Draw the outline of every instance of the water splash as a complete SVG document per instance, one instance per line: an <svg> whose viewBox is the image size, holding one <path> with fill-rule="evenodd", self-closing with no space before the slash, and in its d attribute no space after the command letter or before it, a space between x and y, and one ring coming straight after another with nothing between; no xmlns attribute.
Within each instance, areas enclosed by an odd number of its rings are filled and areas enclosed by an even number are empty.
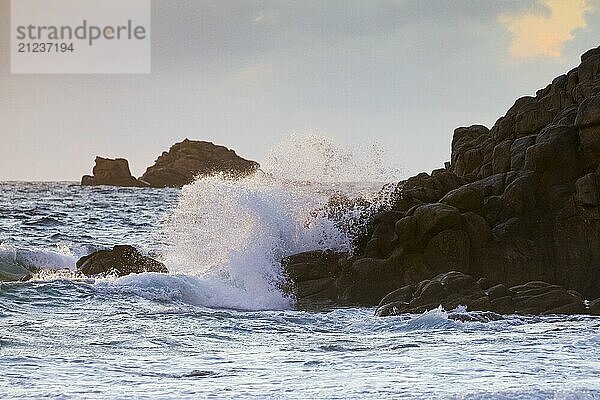
<svg viewBox="0 0 600 400"><path fill-rule="evenodd" d="M350 250L350 241L333 221L322 216L311 216L311 212L328 200L328 188L284 182L259 174L234 181L221 176L204 177L183 188L178 204L165 227L166 246L163 254L164 260L171 271L200 278L222 294L215 295L222 301L226 298L228 303L235 303L238 307L252 309L289 307L291 301L277 288L282 280L279 260L286 255L314 249Z"/></svg>
<svg viewBox="0 0 600 400"><path fill-rule="evenodd" d="M181 189L174 208L162 222L157 236L160 244L157 255L167 266L171 274L141 274L119 278L109 277L96 280L94 287L99 291L129 293L160 301L178 301L205 307L255 310L291 308L294 300L280 290L284 281L280 260L288 255L311 250L325 250L352 251L355 244L355 233L364 231L354 223L375 210L381 200L380 191L382 184L372 181L392 179L388 169L383 167L381 148L372 145L369 149L354 149L336 144L330 139L315 135L294 135L274 147L264 169L251 176L237 179L221 175L200 178ZM156 210L159 205L152 203L149 209ZM71 270L75 261L70 258Z"/></svg>
<svg viewBox="0 0 600 400"><path fill-rule="evenodd" d="M400 177L400 168L390 167L391 161L386 159L386 154L382 146L376 142L353 146L345 146L334 142L331 138L313 133L306 134L293 134L272 148L263 167L264 171L279 179L300 181L321 182L389 182L398 181Z"/></svg>
<svg viewBox="0 0 600 400"><path fill-rule="evenodd" d="M362 152L360 156L324 137L310 135L290 137L272 150L263 173L235 180L219 175L200 178L182 189L177 206L165 225L164 232L166 245L162 253L164 261L171 271L200 281L185 279L179 282L187 288L177 293L180 298L207 306L252 309L290 308L292 300L279 290L283 280L280 261L284 256L309 250L330 249L351 252L354 239L347 228L348 220L362 217L355 207L341 208L332 214L327 206L330 199L342 196L359 196L367 198L368 207L373 208L380 185L365 181L384 178L378 153ZM178 285L174 282L169 282L167 286Z"/></svg>

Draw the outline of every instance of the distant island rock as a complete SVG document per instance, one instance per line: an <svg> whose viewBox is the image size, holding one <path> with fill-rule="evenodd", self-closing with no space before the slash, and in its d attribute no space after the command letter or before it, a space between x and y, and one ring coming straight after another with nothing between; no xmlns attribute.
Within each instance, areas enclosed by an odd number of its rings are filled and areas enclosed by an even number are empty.
<svg viewBox="0 0 600 400"><path fill-rule="evenodd" d="M206 176L218 173L225 173L234 176L244 176L255 172L260 166L257 162L245 159L237 155L234 150L205 141L197 141L187 139L175 144L166 152L159 156L154 165L149 167L141 178L137 179L131 175L128 161L122 158L110 159L96 156L93 176L87 175L82 177L81 186L88 186L105 185L127 187L151 187L156 188L179 187L192 182L196 176Z"/></svg>
<svg viewBox="0 0 600 400"><path fill-rule="evenodd" d="M300 303L328 302L338 305L380 306L379 315L420 311L443 303L469 304L473 310L498 310L495 298L506 297L506 312L537 313L541 312L598 313L600 293L600 46L583 54L579 66L556 78L533 96L522 97L489 129L480 125L456 128L452 141L451 160L444 168L416 175L397 184L390 205L376 215L356 222L349 232L360 230L366 223L370 228L356 240L357 248L353 254L309 252L290 256L283 260L283 268ZM455 276L470 284L458 291L449 290ZM487 285L473 285L482 278L505 294L490 294ZM584 310L581 299L590 299L590 309ZM458 271L449 278L445 278L450 271Z"/></svg>
<svg viewBox="0 0 600 400"><path fill-rule="evenodd" d="M93 176L87 175L82 176L81 186L92 186L105 185L127 187L142 187L147 185L141 182L131 175L128 162L127 160L122 158L112 159L100 157L99 156L95 158L95 165L93 168Z"/></svg>
<svg viewBox="0 0 600 400"><path fill-rule="evenodd" d="M209 175L222 172L238 176L248 175L256 171L260 167L257 162L244 159L236 154L234 150L205 141L194 141L186 139L181 142L174 144L168 152L164 152L158 158L153 166L149 167L140 179L152 187L180 187L193 181L196 176Z"/></svg>

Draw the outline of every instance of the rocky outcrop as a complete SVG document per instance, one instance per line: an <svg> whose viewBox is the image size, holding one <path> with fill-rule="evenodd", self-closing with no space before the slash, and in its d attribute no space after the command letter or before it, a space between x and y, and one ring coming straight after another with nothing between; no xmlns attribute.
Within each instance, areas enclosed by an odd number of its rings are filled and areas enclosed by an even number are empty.
<svg viewBox="0 0 600 400"><path fill-rule="evenodd" d="M174 144L168 152L164 152L158 158L153 166L149 167L141 178L137 179L131 175L127 159L111 159L96 157L92 176L86 175L82 177L81 186L92 186L103 185L129 187L152 187L156 188L173 187L180 187L193 181L196 177L211 175L217 173L224 173L234 177L244 176L255 172L259 167L258 162L247 160L238 156L234 150L205 141L194 141L186 139L181 142Z"/></svg>
<svg viewBox="0 0 600 400"><path fill-rule="evenodd" d="M282 266L289 280L285 284L284 291L292 295L302 303L332 303L336 301L337 297L336 279L339 275L341 270L348 262L348 255L342 252L322 251L309 251L311 252L300 253L293 256L287 257L282 260Z"/></svg>
<svg viewBox="0 0 600 400"><path fill-rule="evenodd" d="M534 281L511 287L500 284L489 287L484 279L476 280L471 276L455 271L451 271L437 276L429 280L425 280L415 284L407 285L390 293L382 299L376 311L376 315L380 316L397 315L404 313L421 313L435 308L441 305L446 310L456 309L459 305L466 306L469 311L490 311L503 314L575 314L595 311L586 309L581 294L575 291L568 291L559 286L539 281Z"/></svg>
<svg viewBox="0 0 600 400"><path fill-rule="evenodd" d="M174 144L168 152L164 152L156 161L154 165L148 168L140 180L153 187L180 187L191 182L197 175L209 175L221 172L227 173L237 176L250 174L258 169L259 163L239 157L234 150L205 141L191 141L186 139L181 142Z"/></svg>
<svg viewBox="0 0 600 400"><path fill-rule="evenodd" d="M123 276L136 273L150 272L169 273L164 264L140 253L137 249L128 245L117 245L111 250L100 250L79 259L76 264L78 272L88 276L105 275L113 274L119 276Z"/></svg>
<svg viewBox="0 0 600 400"><path fill-rule="evenodd" d="M131 175L128 162L127 160L122 158L112 159L96 157L93 169L93 176L87 175L82 176L81 186L94 186L103 185L127 187L142 187L147 185L141 182Z"/></svg>
<svg viewBox="0 0 600 400"><path fill-rule="evenodd" d="M390 292L431 279L449 271L458 271L511 289L532 281L541 281L579 292L584 299L597 299L600 294L600 47L584 53L580 65L531 96L520 98L490 130L480 125L456 128L452 142L451 160L445 167L428 174L423 173L399 183L390 208L372 219L363 243L334 279L335 301L339 304L375 305Z"/></svg>

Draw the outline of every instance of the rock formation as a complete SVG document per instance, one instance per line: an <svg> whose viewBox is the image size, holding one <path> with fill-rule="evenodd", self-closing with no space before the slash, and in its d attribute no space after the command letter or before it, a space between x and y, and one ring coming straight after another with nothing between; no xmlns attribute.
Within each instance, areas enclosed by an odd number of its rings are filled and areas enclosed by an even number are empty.
<svg viewBox="0 0 600 400"><path fill-rule="evenodd" d="M165 273L169 273L164 264L140 253L137 249L128 245L117 245L111 250L100 250L79 259L76 264L78 272L88 276L115 274L118 276L123 276L134 273L152 272Z"/></svg>
<svg viewBox="0 0 600 400"><path fill-rule="evenodd" d="M209 175L222 172L234 176L243 176L255 172L259 167L258 162L247 160L238 156L234 150L205 141L193 141L187 139L175 144L167 152L163 152L158 158L153 166L149 167L141 178L137 179L131 176L127 159L111 159L96 157L93 176L86 175L82 177L81 185L88 186L105 185L131 187L152 187L156 188L173 187L180 187L193 181L196 176Z"/></svg>
<svg viewBox="0 0 600 400"><path fill-rule="evenodd" d="M477 281L471 276L455 271L451 271L416 284L407 285L388 294L381 301L376 311L376 315L383 316L407 313L421 313L435 308L440 305L447 310L453 310L460 305L466 306L467 310L490 311L503 314L574 314L587 312L581 294L575 291L568 291L559 286L539 281L534 281L508 288L501 283L490 287L488 279L481 279Z"/></svg>
<svg viewBox="0 0 600 400"><path fill-rule="evenodd" d="M284 288L284 291L291 294L305 304L316 303L326 304L335 302L337 298L336 281L347 258L347 254L342 252L324 251L311 251L302 253L283 259L282 263L289 279Z"/></svg>
<svg viewBox="0 0 600 400"><path fill-rule="evenodd" d="M449 271L458 271L512 289L529 281L542 281L576 291L587 299L600 298L600 47L584 53L578 67L555 79L533 97L521 97L491 129L478 125L456 128L452 142L451 161L442 169L420 174L397 184L392 207L374 218L364 243L352 257L339 257L335 269L317 253L307 260L306 254L289 257L284 264L284 270L290 265L320 263L330 274L317 291L339 303L375 305L387 294L399 288L415 285Z"/></svg>
<svg viewBox="0 0 600 400"><path fill-rule="evenodd" d="M93 169L93 176L86 175L82 177L81 184L83 186L93 186L104 185L128 187L141 187L146 185L132 176L130 171L128 161L122 158L112 159L96 157Z"/></svg>
<svg viewBox="0 0 600 400"><path fill-rule="evenodd" d="M140 180L147 183L153 187L179 187L189 183L198 175L208 175L220 172L229 173L235 175L247 175L258 169L259 163L239 157L234 150L205 141L191 141L186 139L181 142L175 144L166 152L159 156L154 165L148 168Z"/></svg>

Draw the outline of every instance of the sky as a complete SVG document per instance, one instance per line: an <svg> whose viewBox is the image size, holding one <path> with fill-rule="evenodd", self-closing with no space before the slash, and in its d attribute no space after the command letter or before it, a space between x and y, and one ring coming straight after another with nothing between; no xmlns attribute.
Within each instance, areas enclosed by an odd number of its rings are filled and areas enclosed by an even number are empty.
<svg viewBox="0 0 600 400"><path fill-rule="evenodd" d="M261 162L291 134L315 133L351 148L375 143L385 150L386 161L407 176L441 167L450 157L450 144L454 128L479 123L491 127L520 96L530 95L579 63L579 56L588 49L600 45L600 0L370 0L275 1L209 0L152 0L152 73L147 75L10 75L9 44L9 0L0 0L0 180L76 180L91 172L95 155L128 158L133 175L140 176L164 150L184 138L212 141L235 149L241 156Z"/></svg>

